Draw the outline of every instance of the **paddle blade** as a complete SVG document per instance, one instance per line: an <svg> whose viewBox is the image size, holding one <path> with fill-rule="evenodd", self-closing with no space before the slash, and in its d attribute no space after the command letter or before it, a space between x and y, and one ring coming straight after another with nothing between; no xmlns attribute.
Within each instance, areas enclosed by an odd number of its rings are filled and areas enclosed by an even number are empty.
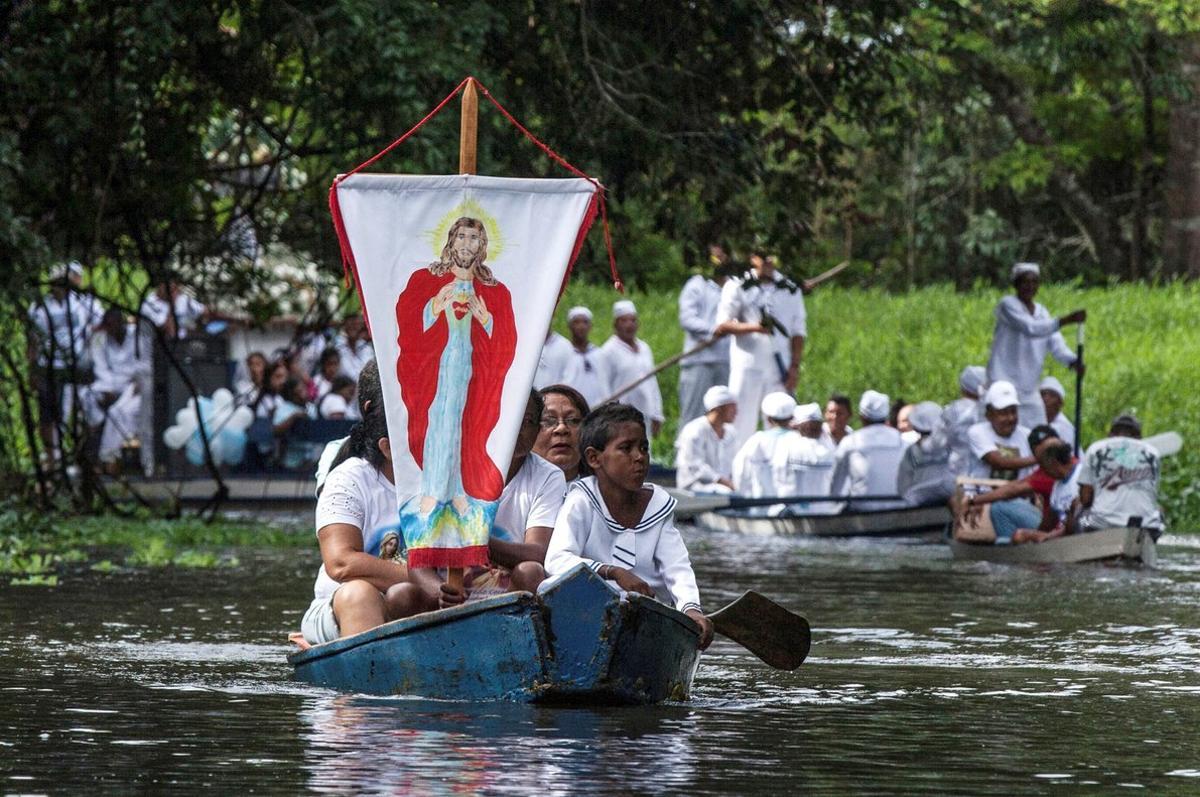
<svg viewBox="0 0 1200 797"><path fill-rule="evenodd" d="M1169 431L1152 436L1147 438L1143 438L1143 442L1147 443L1157 450L1161 457L1171 456L1179 452L1182 446L1182 438L1177 432Z"/></svg>
<svg viewBox="0 0 1200 797"><path fill-rule="evenodd" d="M810 628L806 619L786 609L758 593L747 590L741 597L710 615L715 631L738 643L772 667L784 670L793 670L800 666L809 653L811 642Z"/></svg>

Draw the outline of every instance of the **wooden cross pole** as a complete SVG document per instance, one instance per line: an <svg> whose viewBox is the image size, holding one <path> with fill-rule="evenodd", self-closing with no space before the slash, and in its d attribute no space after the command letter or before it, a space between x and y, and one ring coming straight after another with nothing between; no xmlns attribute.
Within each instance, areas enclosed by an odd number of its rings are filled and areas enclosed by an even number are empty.
<svg viewBox="0 0 1200 797"><path fill-rule="evenodd" d="M461 105L459 168L460 174L475 174L477 166L477 140L478 96L475 78L469 77L463 91ZM450 568L448 574L448 585L458 590L462 590L464 581L464 568Z"/></svg>

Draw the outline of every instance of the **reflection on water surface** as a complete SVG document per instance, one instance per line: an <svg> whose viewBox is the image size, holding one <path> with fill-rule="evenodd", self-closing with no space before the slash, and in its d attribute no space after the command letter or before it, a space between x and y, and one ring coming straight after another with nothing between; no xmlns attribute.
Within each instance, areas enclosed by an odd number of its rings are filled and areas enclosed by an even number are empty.
<svg viewBox="0 0 1200 797"><path fill-rule="evenodd" d="M1158 572L1091 567L1032 569L952 562L943 547L862 541L838 542L750 539L688 534L706 603L712 608L753 588L805 613L815 629L812 656L796 673L773 672L733 645L719 640L704 658L691 703L647 708L572 709L500 704L471 705L342 695L291 682L284 633L297 625L310 591L317 553L271 552L243 557L238 570L69 576L58 590L0 587L0 612L10 639L0 652L0 789L7 794L83 788L216 788L275 792L459 794L848 793L996 794L1107 793L1139 788L1154 794L1196 794L1200 782L1200 548L1189 538L1167 538Z"/></svg>

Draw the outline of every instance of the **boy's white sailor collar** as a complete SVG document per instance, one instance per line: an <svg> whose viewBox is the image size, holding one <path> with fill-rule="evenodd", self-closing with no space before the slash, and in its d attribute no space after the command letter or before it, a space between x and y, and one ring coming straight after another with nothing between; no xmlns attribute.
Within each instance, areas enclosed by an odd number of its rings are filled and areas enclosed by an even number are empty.
<svg viewBox="0 0 1200 797"><path fill-rule="evenodd" d="M644 531L660 523L672 514L676 506L677 502L667 491L656 485L648 483L643 486L652 488L652 496L638 524L631 528L624 527L612 517L600 493L594 476L589 476L571 484L570 490L582 490L595 509L601 514L610 530L615 533Z"/></svg>

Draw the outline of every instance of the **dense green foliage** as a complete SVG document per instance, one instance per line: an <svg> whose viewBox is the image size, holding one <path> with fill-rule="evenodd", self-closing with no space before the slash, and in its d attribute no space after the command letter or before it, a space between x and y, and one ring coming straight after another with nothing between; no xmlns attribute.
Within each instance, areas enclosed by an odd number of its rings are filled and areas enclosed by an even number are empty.
<svg viewBox="0 0 1200 797"><path fill-rule="evenodd" d="M1195 308L1200 306L1200 286L1177 285L1155 288L1133 285L1103 289L1058 285L1045 285L1037 299L1059 315L1081 306L1089 310L1085 352L1088 368L1084 384L1083 441L1092 441L1104 435L1113 416L1127 410L1141 417L1147 435L1175 429L1186 440L1182 453L1167 462L1163 477L1163 499L1174 529L1200 531L1200 396L1197 392L1196 362L1200 362L1200 337L1194 331ZM831 392L847 393L854 400L869 387L909 401L934 400L943 405L958 396L957 377L963 365L986 364L992 333L992 309L1002 293L984 287L962 295L945 284L899 293L823 286L807 299L809 335L798 395L799 401L823 401ZM649 344L659 362L680 351L683 339L677 323L677 292L632 293L642 321L639 336ZM575 282L566 290L555 324L565 335L565 308L581 303L596 314L593 339L599 343L611 333L611 303L618 296L611 290ZM656 461L673 462L672 446L676 429L678 368L671 368L659 377L668 421L652 447ZM1070 393L1063 411L1074 417L1074 374L1049 357L1046 371L1059 377ZM1068 343L1074 346L1073 332L1067 330Z"/></svg>

